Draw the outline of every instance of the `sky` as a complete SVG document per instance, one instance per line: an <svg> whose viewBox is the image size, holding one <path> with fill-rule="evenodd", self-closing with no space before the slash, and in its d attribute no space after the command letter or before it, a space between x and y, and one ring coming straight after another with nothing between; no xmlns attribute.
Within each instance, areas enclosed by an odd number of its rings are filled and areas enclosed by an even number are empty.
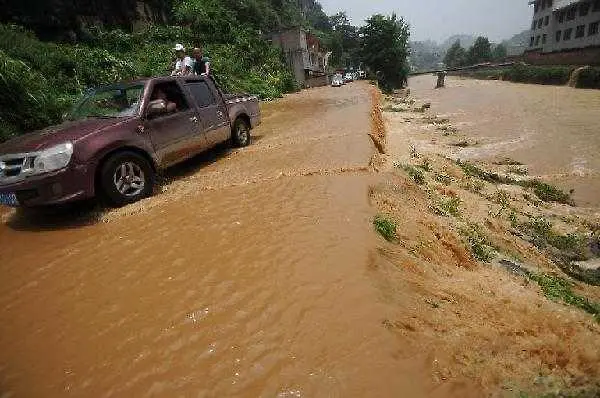
<svg viewBox="0 0 600 398"><path fill-rule="evenodd" d="M365 19L375 13L388 14L394 12L408 21L411 26L411 40L420 41L430 39L440 42L455 34L470 34L487 36L491 41L500 41L529 28L532 18L533 10L528 4L528 0L370 0L319 0L328 16L344 9L354 25L362 25Z"/></svg>

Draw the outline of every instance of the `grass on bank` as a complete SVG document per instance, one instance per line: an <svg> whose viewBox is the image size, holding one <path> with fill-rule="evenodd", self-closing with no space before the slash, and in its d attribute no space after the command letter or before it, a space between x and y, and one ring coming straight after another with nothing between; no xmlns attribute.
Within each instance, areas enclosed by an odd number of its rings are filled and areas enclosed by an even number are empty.
<svg viewBox="0 0 600 398"><path fill-rule="evenodd" d="M423 185L426 182L424 173L422 169L415 167L411 165L406 165L396 164L396 167L401 169L404 170L413 181L419 185Z"/></svg>
<svg viewBox="0 0 600 398"><path fill-rule="evenodd" d="M544 274L530 274L529 278L538 284L547 298L554 301L559 301L569 305L577 307L594 316L595 321L600 323L600 303L593 302L588 299L573 292L571 283L565 279L555 276Z"/></svg>
<svg viewBox="0 0 600 398"><path fill-rule="evenodd" d="M373 223L376 232L389 242L397 242L397 227L395 222L383 216L379 215L374 218Z"/></svg>
<svg viewBox="0 0 600 398"><path fill-rule="evenodd" d="M508 176L504 176L497 173L486 171L469 162L457 160L457 164L467 176L475 177L494 184L518 185L528 189L532 189L538 198L545 202L553 202L571 205L575 205L571 197L572 192L566 193L560 189L537 179L527 180L518 180Z"/></svg>
<svg viewBox="0 0 600 398"><path fill-rule="evenodd" d="M492 261L496 257L497 253L495 248L482 231L482 228L478 225L474 223L470 223L459 230L460 234L465 238L469 246L471 252L476 259L483 262L488 263Z"/></svg>

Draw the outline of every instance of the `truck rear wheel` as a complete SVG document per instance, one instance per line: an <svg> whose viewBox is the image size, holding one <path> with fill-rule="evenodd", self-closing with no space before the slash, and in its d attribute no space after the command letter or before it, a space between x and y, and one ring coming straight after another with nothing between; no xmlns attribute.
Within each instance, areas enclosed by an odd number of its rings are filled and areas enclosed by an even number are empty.
<svg viewBox="0 0 600 398"><path fill-rule="evenodd" d="M154 180L154 172L148 161L142 156L134 152L126 151L115 153L103 163L100 173L100 180L102 192L112 205L123 206L127 204L135 202L143 198L150 196L153 190Z"/></svg>
<svg viewBox="0 0 600 398"><path fill-rule="evenodd" d="M232 133L232 141L234 146L239 147L244 147L249 145L251 140L250 127L246 121L242 118L238 118L234 123Z"/></svg>

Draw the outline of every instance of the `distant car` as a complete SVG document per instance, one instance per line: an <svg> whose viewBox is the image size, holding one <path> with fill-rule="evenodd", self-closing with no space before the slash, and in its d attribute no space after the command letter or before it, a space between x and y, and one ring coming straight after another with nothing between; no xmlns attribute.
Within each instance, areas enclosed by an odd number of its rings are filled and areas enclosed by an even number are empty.
<svg viewBox="0 0 600 398"><path fill-rule="evenodd" d="M333 76L332 83L331 82L332 87L340 87L344 85L344 80L342 76L343 75L338 74Z"/></svg>
<svg viewBox="0 0 600 398"><path fill-rule="evenodd" d="M365 79L366 77L366 72L362 70L361 70L357 73L359 74L359 78L361 79Z"/></svg>
<svg viewBox="0 0 600 398"><path fill-rule="evenodd" d="M346 83L351 82L354 80L353 77L352 73L346 73L344 77L344 80Z"/></svg>

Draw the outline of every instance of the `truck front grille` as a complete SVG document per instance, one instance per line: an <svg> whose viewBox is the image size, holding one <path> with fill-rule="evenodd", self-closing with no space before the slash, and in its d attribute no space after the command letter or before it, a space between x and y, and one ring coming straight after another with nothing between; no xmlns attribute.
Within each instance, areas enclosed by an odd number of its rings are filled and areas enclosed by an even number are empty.
<svg viewBox="0 0 600 398"><path fill-rule="evenodd" d="M17 158L13 159L9 159L3 162L0 162L0 170L2 171L0 174L0 180L2 176L9 177L15 177L20 174L24 164L25 158Z"/></svg>
<svg viewBox="0 0 600 398"><path fill-rule="evenodd" d="M0 158L0 184L8 184L20 181L21 180L26 177L26 173L33 165L34 157L23 155L8 155Z"/></svg>

